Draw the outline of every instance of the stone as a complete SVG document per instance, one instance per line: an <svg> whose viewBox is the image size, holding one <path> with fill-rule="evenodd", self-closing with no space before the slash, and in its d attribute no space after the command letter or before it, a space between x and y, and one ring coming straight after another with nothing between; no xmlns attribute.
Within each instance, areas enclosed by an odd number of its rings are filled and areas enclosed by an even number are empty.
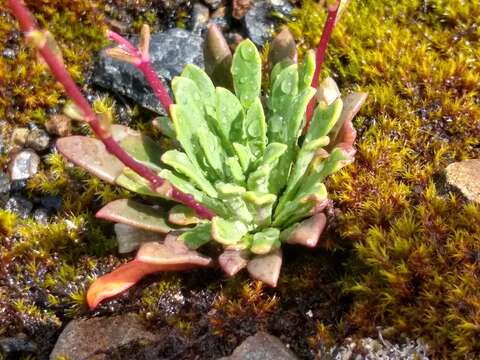
<svg viewBox="0 0 480 360"><path fill-rule="evenodd" d="M15 149L23 148L24 147L28 137L30 130L27 128L17 128L12 131L11 139L12 147Z"/></svg>
<svg viewBox="0 0 480 360"><path fill-rule="evenodd" d="M25 334L19 334L18 336L12 337L8 337L0 338L0 349L4 356L9 354L14 355L19 355L19 353L33 353L37 351L37 347L34 343L29 340Z"/></svg>
<svg viewBox="0 0 480 360"><path fill-rule="evenodd" d="M19 180L24 180L28 179L37 173L40 162L40 158L34 151L30 149L26 149L14 155L9 165L9 169L10 177L12 181Z"/></svg>
<svg viewBox="0 0 480 360"><path fill-rule="evenodd" d="M8 194L11 188L11 183L8 177L4 172L0 170L0 194Z"/></svg>
<svg viewBox="0 0 480 360"><path fill-rule="evenodd" d="M164 32L152 34L150 48L150 56L154 69L169 87L172 77L179 75L183 69L187 64L194 64L202 68L204 67L203 46L203 41L202 37L189 31L181 29L175 28ZM99 62L96 65L93 80L94 83L119 95L127 97L144 107L160 114L165 114L164 110L146 81L142 73L131 64L125 63L111 58L106 55L105 51L101 51ZM136 44L138 43L138 37L131 40Z"/></svg>
<svg viewBox="0 0 480 360"><path fill-rule="evenodd" d="M49 215L48 210L44 208L38 208L33 212L32 216L35 221L41 224L45 224L44 225L48 223Z"/></svg>
<svg viewBox="0 0 480 360"><path fill-rule="evenodd" d="M225 6L222 6L217 9L211 14L209 23L212 24L216 25L222 32L227 32L230 28L230 21L231 17L229 15Z"/></svg>
<svg viewBox="0 0 480 360"><path fill-rule="evenodd" d="M294 360L298 359L279 339L264 332L259 332L253 336L248 337L245 341L236 348L231 356L221 358L220 360Z"/></svg>
<svg viewBox="0 0 480 360"><path fill-rule="evenodd" d="M70 136L72 133L71 124L71 120L67 116L60 114L56 114L51 116L49 120L45 123L45 127L48 132L52 135L60 136L61 137Z"/></svg>
<svg viewBox="0 0 480 360"><path fill-rule="evenodd" d="M190 30L197 34L201 34L207 27L210 16L209 8L204 5L196 2L193 6L190 18L189 25Z"/></svg>
<svg viewBox="0 0 480 360"><path fill-rule="evenodd" d="M272 15L272 6L270 2L266 1L262 1L258 2L255 2L252 8L245 14L244 21L245 28L247 35L256 45L261 47L265 45L265 43L271 39L273 34L276 22Z"/></svg>
<svg viewBox="0 0 480 360"><path fill-rule="evenodd" d="M14 196L9 199L5 205L5 210L7 210L19 216L20 218L25 219L29 216L33 208L33 203L21 196Z"/></svg>
<svg viewBox="0 0 480 360"><path fill-rule="evenodd" d="M480 203L480 159L473 159L469 160L466 160L448 165L445 171L446 181L447 185L459 191L467 200Z"/></svg>
<svg viewBox="0 0 480 360"><path fill-rule="evenodd" d="M110 317L101 317L86 319L77 319L70 322L60 335L54 348L50 355L50 360L55 360L62 357L72 360L88 359L91 360L105 360L109 359L108 353L123 348L140 343L143 345L151 344L159 340L158 336L147 330L137 315L133 314L126 314Z"/></svg>
<svg viewBox="0 0 480 360"><path fill-rule="evenodd" d="M415 341L407 339L400 343L396 344L392 343L384 339L379 333L379 339L365 338L354 340L351 338L346 338L342 345L333 347L328 355L319 356L319 358L325 358L333 360L345 360L368 359L401 360L428 360L427 349L420 341Z"/></svg>
<svg viewBox="0 0 480 360"><path fill-rule="evenodd" d="M39 199L40 204L48 210L57 211L61 209L62 205L62 198L59 196L44 196Z"/></svg>
<svg viewBox="0 0 480 360"><path fill-rule="evenodd" d="M235 19L239 20L243 19L245 15L252 6L254 1L250 0L233 0L232 9L232 15Z"/></svg>
<svg viewBox="0 0 480 360"><path fill-rule="evenodd" d="M25 145L28 147L40 152L46 150L49 146L50 142L50 138L47 132L42 129L36 128L38 129L33 129L28 135Z"/></svg>

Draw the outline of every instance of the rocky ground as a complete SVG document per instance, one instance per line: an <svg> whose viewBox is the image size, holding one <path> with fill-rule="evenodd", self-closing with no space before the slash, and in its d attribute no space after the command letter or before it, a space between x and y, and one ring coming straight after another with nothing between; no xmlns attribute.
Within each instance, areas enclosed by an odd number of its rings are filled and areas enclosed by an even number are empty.
<svg viewBox="0 0 480 360"><path fill-rule="evenodd" d="M65 162L54 148L56 138L71 134L87 134L88 130L61 113L66 102L58 86L46 74L24 42L4 4L0 3L0 301L0 359L55 359L65 357L71 359L420 359L449 357L472 358L479 354L478 282L480 167L480 152L480 81L472 74L479 71L479 26L470 20L478 9L456 10L440 2L368 2L362 5L352 0L351 10L333 39L327 70L347 89L367 90L372 96L356 124L360 134L358 162L330 183L337 212L321 247L313 252L287 247L279 288L269 289L243 275L226 280L219 270L201 270L183 274L161 274L149 277L123 295L90 312L85 306L84 293L91 280L130 258L118 256L113 225L94 219L92 214L108 201L130 195L102 183ZM205 0L201 2L109 0L94 5L59 1L26 1L35 11L41 24L48 27L60 42L68 68L99 112L109 112L116 121L159 136L148 123L162 111L137 72L106 58L101 50L107 45L101 34L106 25L134 39L142 23L147 21L157 33L152 38L152 57L156 70L168 81L188 63L203 64L202 43L207 23L220 25L232 48L244 37L249 37L261 48L280 25L287 24L298 39L301 52L317 41L325 13L307 1L300 4L281 0L250 1ZM452 61L449 50L454 49L457 57ZM449 279L439 276L446 273L454 274Z"/></svg>

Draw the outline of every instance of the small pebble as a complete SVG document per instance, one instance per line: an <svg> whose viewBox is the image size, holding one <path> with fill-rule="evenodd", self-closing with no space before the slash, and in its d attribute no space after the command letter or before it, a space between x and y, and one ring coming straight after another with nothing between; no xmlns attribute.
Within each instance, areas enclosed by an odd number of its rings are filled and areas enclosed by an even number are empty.
<svg viewBox="0 0 480 360"><path fill-rule="evenodd" d="M24 147L28 137L30 130L27 128L17 128L13 130L11 137L11 142L13 147L17 149L22 148Z"/></svg>
<svg viewBox="0 0 480 360"><path fill-rule="evenodd" d="M8 177L4 172L0 170L0 194L5 194L9 192L11 188L11 183Z"/></svg>
<svg viewBox="0 0 480 360"><path fill-rule="evenodd" d="M32 149L28 149L20 152L14 155L10 163L9 168L10 177L12 181L17 180L23 180L27 179L31 177L37 173L40 162L40 158Z"/></svg>
<svg viewBox="0 0 480 360"><path fill-rule="evenodd" d="M33 215L34 220L41 224L47 224L48 222L49 214L47 209L43 208L39 208L34 211L32 217Z"/></svg>
<svg viewBox="0 0 480 360"><path fill-rule="evenodd" d="M49 120L45 124L45 128L50 134L62 137L69 136L71 135L71 120L67 116L60 114L52 115Z"/></svg>
<svg viewBox="0 0 480 360"><path fill-rule="evenodd" d="M35 129L31 131L30 132L26 140L26 146L40 152L46 150L48 147L50 142L50 138L47 132L41 129Z"/></svg>

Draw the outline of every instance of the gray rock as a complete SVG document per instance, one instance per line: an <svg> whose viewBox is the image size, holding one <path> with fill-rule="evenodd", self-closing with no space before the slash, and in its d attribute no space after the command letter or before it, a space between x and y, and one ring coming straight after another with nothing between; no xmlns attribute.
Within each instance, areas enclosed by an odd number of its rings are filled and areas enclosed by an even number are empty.
<svg viewBox="0 0 480 360"><path fill-rule="evenodd" d="M50 137L46 131L37 128L29 132L25 145L31 148L36 151L43 151L47 149L50 143Z"/></svg>
<svg viewBox="0 0 480 360"><path fill-rule="evenodd" d="M189 23L190 30L197 34L200 34L206 29L210 16L209 8L204 5L196 2L193 6Z"/></svg>
<svg viewBox="0 0 480 360"><path fill-rule="evenodd" d="M25 180L31 177L37 173L40 161L40 157L32 150L28 149L20 152L14 155L9 165L9 169L10 177L12 181L19 180Z"/></svg>
<svg viewBox="0 0 480 360"><path fill-rule="evenodd" d="M30 131L28 128L15 128L12 133L11 138L11 142L14 149L14 150L17 149L22 148L25 144Z"/></svg>
<svg viewBox="0 0 480 360"><path fill-rule="evenodd" d="M204 66L203 49L203 41L202 37L189 31L175 28L161 33L152 34L150 49L150 55L153 66L157 73L169 85L174 76L178 76L187 64L195 64L203 68ZM165 114L159 102L145 80L142 73L133 66L133 65L109 58L104 51L100 55L100 59L96 66L95 73L93 80L96 84L113 92L131 99L146 108L161 114ZM138 38L134 38L133 42L138 44Z"/></svg>
<svg viewBox="0 0 480 360"><path fill-rule="evenodd" d="M8 177L4 172L0 170L0 194L5 194L9 192L11 187L11 183Z"/></svg>
<svg viewBox="0 0 480 360"><path fill-rule="evenodd" d="M365 338L357 340L347 338L341 346L336 346L332 348L329 354L319 357L323 359L334 360L354 360L358 359L371 360L375 360L379 359L386 360L428 360L427 349L421 342L417 341L407 340L400 344L393 344L386 340L385 341L380 334L380 339Z"/></svg>
<svg viewBox="0 0 480 360"><path fill-rule="evenodd" d="M37 348L35 344L29 340L25 334L21 334L15 337L8 337L0 338L0 349L5 355L9 354L16 355L20 355L17 353L24 352L31 353L36 352Z"/></svg>
<svg viewBox="0 0 480 360"><path fill-rule="evenodd" d="M220 360L296 360L297 358L278 338L263 332L259 332L253 336L248 337L245 341L236 348L231 356L221 358Z"/></svg>
<svg viewBox="0 0 480 360"><path fill-rule="evenodd" d="M33 212L32 216L36 222L40 223L41 224L46 224L48 223L49 215L48 210L44 208L38 208Z"/></svg>
<svg viewBox="0 0 480 360"><path fill-rule="evenodd" d="M11 212L16 214L21 218L25 219L29 216L32 210L33 206L32 202L20 196L14 196L9 199L5 205L5 209Z"/></svg>
<svg viewBox="0 0 480 360"><path fill-rule="evenodd" d="M276 23L274 18L272 16L272 12L273 8L270 2L266 1L261 1L259 2L255 2L252 8L245 14L244 23L247 35L257 46L262 46L271 39L274 29Z"/></svg>
<svg viewBox="0 0 480 360"><path fill-rule="evenodd" d="M451 186L461 193L464 197L470 201L480 203L480 159L472 159L470 160L466 160L448 165L445 171L447 185Z"/></svg>
<svg viewBox="0 0 480 360"><path fill-rule="evenodd" d="M50 360L55 360L62 356L71 360L89 359L90 360L107 360L109 352L138 343L145 345L149 343L153 343L159 340L156 335L148 331L142 323L137 315L133 314L126 314L117 316L74 320L69 323L60 335L50 356Z"/></svg>
<svg viewBox="0 0 480 360"><path fill-rule="evenodd" d="M61 209L62 205L62 198L59 196L47 196L40 198L40 204L48 210L50 210L57 211Z"/></svg>

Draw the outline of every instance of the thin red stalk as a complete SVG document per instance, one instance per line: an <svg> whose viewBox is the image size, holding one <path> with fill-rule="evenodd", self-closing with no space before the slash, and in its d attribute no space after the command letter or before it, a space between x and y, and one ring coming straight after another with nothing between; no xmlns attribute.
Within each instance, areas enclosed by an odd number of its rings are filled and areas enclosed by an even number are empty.
<svg viewBox="0 0 480 360"><path fill-rule="evenodd" d="M149 181L152 188L156 190L165 184L166 180L160 177L153 171L147 167L136 161L121 148L117 142L103 129L100 121L87 101L73 80L68 72L51 49L44 43L36 43L34 38L35 45L49 67L56 80L62 84L67 94L81 110L96 136L104 143L107 150L115 156L126 166L134 171L139 175ZM32 36L33 32L38 31L34 20L30 13L21 0L9 0L9 5L13 13L17 18L23 31L25 31L27 36ZM209 219L213 218L214 213L194 200L192 196L184 193L172 186L170 194L172 198L194 209L200 217Z"/></svg>
<svg viewBox="0 0 480 360"><path fill-rule="evenodd" d="M327 17L322 34L321 38L316 50L316 66L311 86L316 89L318 89L321 70L324 62L325 56L332 33L335 26L337 15L340 5L340 0L336 0L336 2L334 5L328 6L328 12ZM314 110L316 103L316 96L310 102L307 107L306 122L304 129L304 133L308 130L310 123Z"/></svg>
<svg viewBox="0 0 480 360"><path fill-rule="evenodd" d="M116 42L127 50L131 56L138 58L138 63L134 65L143 73L145 78L154 92L154 93L162 105L162 106L168 115L170 107L173 103L171 98L163 83L153 69L150 59L146 57L127 40L120 35L110 30L108 34L109 39Z"/></svg>

